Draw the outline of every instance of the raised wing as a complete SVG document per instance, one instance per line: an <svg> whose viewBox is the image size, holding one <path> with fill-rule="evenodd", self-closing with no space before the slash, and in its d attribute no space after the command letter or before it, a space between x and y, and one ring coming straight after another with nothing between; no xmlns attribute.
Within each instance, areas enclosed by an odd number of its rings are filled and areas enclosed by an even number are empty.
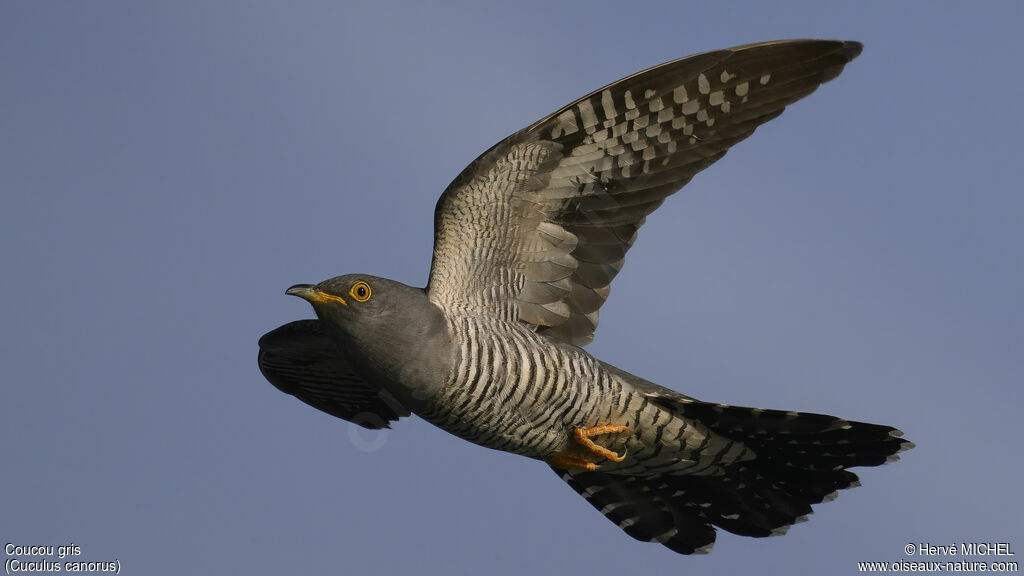
<svg viewBox="0 0 1024 576"><path fill-rule="evenodd" d="M461 309L523 322L546 336L578 345L589 344L598 323L598 312L646 216L699 172L723 156L730 147L749 136L759 126L840 73L845 64L860 54L861 45L854 42L795 40L749 45L691 56L646 70L595 91L497 144L469 165L442 194L435 211L435 244L428 293L433 302L447 309Z"/></svg>
<svg viewBox="0 0 1024 576"><path fill-rule="evenodd" d="M264 335L259 341L259 367L265 378L281 391L295 396L306 404L332 415L370 429L388 428L390 422L411 413L384 390L364 380L355 373L332 339L324 332L319 320L310 319L288 323Z"/></svg>

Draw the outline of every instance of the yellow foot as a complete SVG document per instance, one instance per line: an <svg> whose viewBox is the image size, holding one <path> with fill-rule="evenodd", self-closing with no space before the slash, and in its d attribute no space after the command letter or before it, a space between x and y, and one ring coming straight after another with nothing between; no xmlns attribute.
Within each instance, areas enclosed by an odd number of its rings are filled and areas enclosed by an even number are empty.
<svg viewBox="0 0 1024 576"><path fill-rule="evenodd" d="M629 431L628 427L616 425L603 425L590 428L574 428L573 435L575 441L586 449L590 453L618 463L625 459L626 453L620 456L613 451L598 445L593 442L590 437L603 434L625 432ZM598 465L588 460L587 455L571 451L565 451L553 455L546 460L550 465L558 468L569 469L596 470L600 468Z"/></svg>
<svg viewBox="0 0 1024 576"><path fill-rule="evenodd" d="M628 426L614 425L603 425L589 428L575 428L573 434L575 440L593 454L603 457L614 462L620 462L625 459L626 453L620 456L613 451L598 445L593 442L589 437L603 434L625 432L629 431Z"/></svg>

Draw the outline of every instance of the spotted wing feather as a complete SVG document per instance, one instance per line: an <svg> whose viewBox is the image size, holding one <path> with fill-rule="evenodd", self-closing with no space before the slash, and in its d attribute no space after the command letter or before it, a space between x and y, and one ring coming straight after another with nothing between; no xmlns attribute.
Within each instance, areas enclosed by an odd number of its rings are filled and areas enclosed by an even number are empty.
<svg viewBox="0 0 1024 576"><path fill-rule="evenodd" d="M756 44L691 56L643 71L591 93L495 145L464 170L442 194L435 213L435 247L429 287L430 298L442 307L468 309L522 322L552 338L583 346L592 339L601 307L646 216L702 170L722 157L730 147L752 134L756 128L840 73L844 65L858 55L862 46L853 42L797 40Z"/></svg>

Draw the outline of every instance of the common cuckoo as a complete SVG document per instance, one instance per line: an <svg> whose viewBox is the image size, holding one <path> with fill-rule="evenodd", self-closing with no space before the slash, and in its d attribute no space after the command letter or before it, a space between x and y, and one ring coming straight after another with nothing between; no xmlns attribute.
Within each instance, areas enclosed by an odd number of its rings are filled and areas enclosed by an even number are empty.
<svg viewBox="0 0 1024 576"><path fill-rule="evenodd" d="M897 429L817 414L739 407L699 401L604 363L581 348L592 340L600 309L646 216L755 129L839 74L862 49L856 42L797 40L748 45L691 56L648 69L597 90L499 142L469 165L446 189L436 205L433 261L426 289L364 274L339 276L314 285L295 285L286 292L310 301L318 318L289 323L260 338L259 368L270 383L314 407L367 428L378 428L411 413L470 442L547 462L564 481L633 538L660 543L681 554L710 551L718 528L757 538L781 533L813 511L811 505L833 498L838 490L858 484L851 467L881 465L911 446Z"/></svg>

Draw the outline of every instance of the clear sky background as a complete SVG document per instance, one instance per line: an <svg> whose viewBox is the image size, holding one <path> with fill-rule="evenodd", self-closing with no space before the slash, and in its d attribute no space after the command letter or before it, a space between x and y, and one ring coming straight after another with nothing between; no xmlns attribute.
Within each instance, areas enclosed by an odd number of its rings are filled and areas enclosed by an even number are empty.
<svg viewBox="0 0 1024 576"><path fill-rule="evenodd" d="M1023 3L1017 2L664 2L508 3L171 2L0 2L0 355L2 359L0 533L2 543L81 546L81 560L119 560L124 574L576 573L581 574L853 574L858 560L904 560L907 542L1008 541L1023 560L1021 395L1024 373ZM590 353L651 380L708 401L826 413L899 427L919 446L894 465L860 471L864 486L844 493L781 538L749 539L722 532L711 556L687 557L628 538L538 462L475 447L411 417L381 435L361 431L278 392L257 372L256 341L265 331L313 312L284 288L349 272L372 273L423 286L430 264L433 208L439 193L462 168L493 143L593 89L649 66L700 51L794 36L862 40L866 50L840 77L760 130L651 215L614 286Z"/></svg>

